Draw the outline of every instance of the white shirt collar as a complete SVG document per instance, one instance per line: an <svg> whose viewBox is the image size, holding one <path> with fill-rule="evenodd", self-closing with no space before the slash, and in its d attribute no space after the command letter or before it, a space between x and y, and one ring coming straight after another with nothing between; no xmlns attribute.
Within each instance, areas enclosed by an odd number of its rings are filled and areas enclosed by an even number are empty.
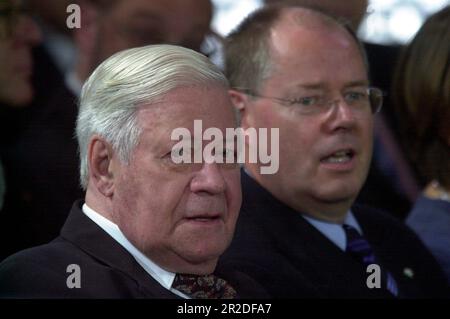
<svg viewBox="0 0 450 319"><path fill-rule="evenodd" d="M172 288L172 285L176 274L165 270L160 267L141 252L127 239L116 224L111 221L84 204L82 207L84 214L100 227L121 245L130 253L146 272L165 288L185 299L189 299L189 297L178 291Z"/></svg>
<svg viewBox="0 0 450 319"><path fill-rule="evenodd" d="M309 216L302 215L303 218L342 250L345 251L347 243L347 239L342 224L331 223L316 219ZM349 211L346 216L343 223L352 226L357 229L360 234L363 234L360 226L351 211Z"/></svg>

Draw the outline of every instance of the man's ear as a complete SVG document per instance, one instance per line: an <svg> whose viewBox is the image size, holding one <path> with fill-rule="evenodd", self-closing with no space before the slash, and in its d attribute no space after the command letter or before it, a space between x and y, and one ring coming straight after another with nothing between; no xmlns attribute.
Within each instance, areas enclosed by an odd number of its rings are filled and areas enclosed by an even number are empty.
<svg viewBox="0 0 450 319"><path fill-rule="evenodd" d="M231 88L228 92L234 107L239 113L240 120L241 126L244 130L248 128L249 127L248 122L248 96L245 94L236 90L232 89Z"/></svg>
<svg viewBox="0 0 450 319"><path fill-rule="evenodd" d="M88 149L89 175L89 181L93 183L97 190L106 197L111 197L114 192L114 175L113 150L110 144L101 137L97 136L92 136Z"/></svg>

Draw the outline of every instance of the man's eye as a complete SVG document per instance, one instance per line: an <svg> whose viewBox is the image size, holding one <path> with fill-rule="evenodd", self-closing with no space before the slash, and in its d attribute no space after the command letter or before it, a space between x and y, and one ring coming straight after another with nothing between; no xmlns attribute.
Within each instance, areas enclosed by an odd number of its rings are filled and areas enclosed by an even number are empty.
<svg viewBox="0 0 450 319"><path fill-rule="evenodd" d="M171 152L167 153L166 156L172 156L179 157L183 156L184 152L184 148L180 148L176 149L172 149Z"/></svg>
<svg viewBox="0 0 450 319"><path fill-rule="evenodd" d="M292 104L294 104L302 106L313 106L317 104L319 100L319 98L314 96L309 96L311 97L304 97L296 99L292 101Z"/></svg>
<svg viewBox="0 0 450 319"><path fill-rule="evenodd" d="M182 162L187 157L189 157L190 159L191 154L189 153L191 153L189 149L181 148L174 148L176 149L172 149L171 152L168 153L164 156L167 158L173 161L178 164Z"/></svg>
<svg viewBox="0 0 450 319"><path fill-rule="evenodd" d="M224 149L223 152L224 159L231 158L229 159L233 159L233 162L236 162L237 160L237 152L235 150L231 149Z"/></svg>
<svg viewBox="0 0 450 319"><path fill-rule="evenodd" d="M348 102L363 101L367 100L367 93L363 92L358 92L354 91L356 92L349 92L345 94L345 100Z"/></svg>

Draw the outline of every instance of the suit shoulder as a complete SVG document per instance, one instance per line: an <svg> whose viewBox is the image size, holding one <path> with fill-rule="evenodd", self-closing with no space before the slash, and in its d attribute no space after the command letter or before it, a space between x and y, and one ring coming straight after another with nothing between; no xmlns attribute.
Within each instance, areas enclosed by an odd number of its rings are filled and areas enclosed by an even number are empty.
<svg viewBox="0 0 450 319"><path fill-rule="evenodd" d="M364 225L370 225L370 227L384 228L388 227L391 229L396 229L401 232L410 235L414 236L414 233L410 229L403 221L384 211L371 207L359 204L355 204L352 208L352 212L353 212L357 220Z"/></svg>
<svg viewBox="0 0 450 319"><path fill-rule="evenodd" d="M0 298L24 298L33 297L35 292L47 291L50 286L59 281L65 282L64 272L55 271L55 265L46 258L40 252L46 249L41 246L21 251L5 259L0 265Z"/></svg>
<svg viewBox="0 0 450 319"><path fill-rule="evenodd" d="M67 280L73 269L68 266L75 264L80 259L75 256L77 253L70 243L59 240L56 240L48 244L27 249L19 252L7 258L0 263L0 298L57 298L70 297L76 295L76 290L68 289Z"/></svg>

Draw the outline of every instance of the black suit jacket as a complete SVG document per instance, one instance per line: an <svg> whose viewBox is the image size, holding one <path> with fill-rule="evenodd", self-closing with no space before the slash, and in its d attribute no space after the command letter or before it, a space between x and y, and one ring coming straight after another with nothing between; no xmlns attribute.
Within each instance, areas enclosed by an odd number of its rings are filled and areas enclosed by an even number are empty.
<svg viewBox="0 0 450 319"><path fill-rule="evenodd" d="M272 297L279 298L390 298L391 294L381 289L369 289L366 285L368 274L365 267L345 253L304 219L300 214L279 201L243 172L243 204L234 239L230 247L220 261L222 265L231 266L248 274L263 285ZM423 297L446 296L448 288L441 271L433 258L414 234L405 226L389 216L370 209L354 206L352 210L365 235L379 260L395 277L402 297ZM414 273L412 278L407 276L409 269Z"/></svg>
<svg viewBox="0 0 450 319"><path fill-rule="evenodd" d="M0 298L180 298L163 287L147 273L126 250L81 211L82 201L76 201L59 237L48 244L22 251L4 260L0 265ZM268 297L263 288L244 274L222 268L217 270L216 274L226 280L238 291L239 297L252 297L259 298ZM68 288L66 282L71 273L67 271L67 267L72 264L79 265L81 272L81 288Z"/></svg>

